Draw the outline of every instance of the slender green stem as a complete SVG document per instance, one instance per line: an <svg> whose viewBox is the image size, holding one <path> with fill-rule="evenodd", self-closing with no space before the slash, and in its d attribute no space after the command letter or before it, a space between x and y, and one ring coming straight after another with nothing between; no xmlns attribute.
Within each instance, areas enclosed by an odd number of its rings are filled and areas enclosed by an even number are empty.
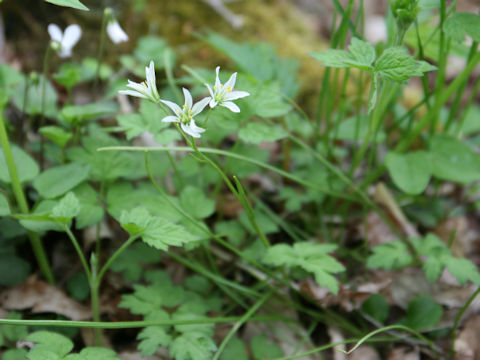
<svg viewBox="0 0 480 360"><path fill-rule="evenodd" d="M81 248L75 236L71 231L68 225L64 225L64 230L67 234L71 241L79 257L83 267L88 280L89 284L93 284L92 279L92 275L88 264Z"/></svg>
<svg viewBox="0 0 480 360"><path fill-rule="evenodd" d="M52 43L49 43L45 53L43 64L42 92L41 95L41 107L40 114L41 112L40 123L40 128L42 128L45 124L46 98L46 88L47 80L49 69L49 65L51 57L52 47ZM40 138L40 166L43 171L44 165L44 138L42 135Z"/></svg>
<svg viewBox="0 0 480 360"><path fill-rule="evenodd" d="M172 63L171 58L172 60L172 55L171 51L167 49L164 53L164 61L166 78L170 88L175 96L176 100L180 103L182 98L182 95L175 83L175 81L173 73Z"/></svg>
<svg viewBox="0 0 480 360"><path fill-rule="evenodd" d="M212 360L218 360L223 351L231 339L243 324L251 318L265 302L269 297L273 295L274 291L271 291L267 293L256 302L241 318L232 328L227 335L223 340L216 353Z"/></svg>
<svg viewBox="0 0 480 360"><path fill-rule="evenodd" d="M242 317L234 316L229 317L210 317L190 319L176 320L144 321L112 322L73 321L65 320L24 320L0 319L0 325L34 326L64 327L79 328L121 329L140 328L151 326L162 326L185 325L205 324L230 323L239 321ZM284 322L286 321L295 322L295 320L279 316L257 316L250 318L250 321L255 322L280 321Z"/></svg>
<svg viewBox="0 0 480 360"><path fill-rule="evenodd" d="M99 286L99 282L97 282L98 264L98 259L96 255L92 253L90 264L91 264L91 280L90 284L91 304L92 313L93 317L93 321L100 322L101 309L100 309ZM95 346L102 346L102 329L98 328L94 328L94 332Z"/></svg>
<svg viewBox="0 0 480 360"><path fill-rule="evenodd" d="M100 271L96 277L95 285L99 287L103 278L103 277L113 262L117 259L119 255L141 236L141 234L136 234L138 235L131 236L127 241L123 243L121 247L116 250L109 258L103 266Z"/></svg>
<svg viewBox="0 0 480 360"><path fill-rule="evenodd" d="M17 168L12 154L3 116L2 111L0 111L0 141L10 177L13 192L18 206L23 214L29 214L29 209L18 174ZM27 233L34 253L39 266L43 274L49 283L54 284L54 277L39 235L29 230Z"/></svg>

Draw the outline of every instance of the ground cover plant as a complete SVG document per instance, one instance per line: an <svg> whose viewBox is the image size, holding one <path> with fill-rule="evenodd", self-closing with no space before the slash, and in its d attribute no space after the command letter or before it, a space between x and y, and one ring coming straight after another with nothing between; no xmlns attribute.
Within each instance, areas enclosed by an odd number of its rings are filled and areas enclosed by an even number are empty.
<svg viewBox="0 0 480 360"><path fill-rule="evenodd" d="M94 54L81 51L88 28L74 23L44 26L48 36L40 62L29 73L13 60L0 64L0 349L2 360L81 359L263 360L268 359L474 359L480 356L476 335L480 320L477 295L480 291L478 203L480 173L478 108L480 19L478 12L460 11L462 1L430 0L388 0L381 22L386 37L375 43L366 36L369 21L366 1L332 1L329 43L321 52L312 48L308 55L321 82L304 84L302 59L281 56L271 43L235 40L205 27L189 35L221 59L212 66L199 66L196 59L182 57L182 46L174 46L154 31L136 35L124 30L117 8L96 8ZM70 19L88 19L94 11L86 0L44 0L47 11L64 10ZM236 29L244 23L221 2L196 3ZM136 1L137 11L149 2ZM15 5L28 14L28 6Z"/></svg>

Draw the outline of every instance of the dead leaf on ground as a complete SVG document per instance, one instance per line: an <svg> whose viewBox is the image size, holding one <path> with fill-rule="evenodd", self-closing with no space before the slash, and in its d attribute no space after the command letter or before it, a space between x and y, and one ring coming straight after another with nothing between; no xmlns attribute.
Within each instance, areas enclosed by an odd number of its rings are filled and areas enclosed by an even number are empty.
<svg viewBox="0 0 480 360"><path fill-rule="evenodd" d="M480 333L480 315L477 315L467 320L463 328L457 336L454 344L455 354L454 360L469 360L478 359L480 356L480 343L478 340L478 336Z"/></svg>
<svg viewBox="0 0 480 360"><path fill-rule="evenodd" d="M387 360L420 360L420 353L418 349L414 349L407 347L397 347L387 355Z"/></svg>
<svg viewBox="0 0 480 360"><path fill-rule="evenodd" d="M349 355L348 360L380 360L380 358L377 352L373 347L365 345L362 345Z"/></svg>
<svg viewBox="0 0 480 360"><path fill-rule="evenodd" d="M451 238L453 235L453 241L451 247L452 253L457 257L463 257L467 255L469 256L473 254L478 253L478 249L480 237L480 233L476 227L468 221L467 217L457 217L455 218L449 218L438 224L434 231L447 245L451 242Z"/></svg>
<svg viewBox="0 0 480 360"><path fill-rule="evenodd" d="M378 245L396 240L398 237L385 222L376 212L372 211L367 214L366 219L366 223L361 223L360 233L364 239L366 239L368 246L371 248Z"/></svg>
<svg viewBox="0 0 480 360"><path fill-rule="evenodd" d="M73 320L86 320L91 318L91 313L90 309L67 296L64 292L53 286L43 281L37 279L36 276L31 276L25 282L18 286L4 291L0 296L0 300L3 308L7 310L22 310L31 308L32 313L42 313L47 312L59 314Z"/></svg>

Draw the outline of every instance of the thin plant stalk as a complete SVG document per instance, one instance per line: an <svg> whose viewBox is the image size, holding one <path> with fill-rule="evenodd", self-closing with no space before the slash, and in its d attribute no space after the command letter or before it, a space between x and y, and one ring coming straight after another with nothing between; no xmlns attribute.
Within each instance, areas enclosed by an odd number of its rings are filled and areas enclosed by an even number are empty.
<svg viewBox="0 0 480 360"><path fill-rule="evenodd" d="M29 208L18 174L17 168L12 154L8 137L6 130L3 114L0 111L0 141L7 166L11 181L12 188L16 201L22 214L29 214ZM31 231L27 231L28 236L36 259L41 271L49 283L54 284L54 277L39 235L36 233Z"/></svg>
<svg viewBox="0 0 480 360"><path fill-rule="evenodd" d="M45 124L46 98L46 90L47 78L49 70L49 66L51 58L52 48L53 44L50 42L45 53L43 64L42 92L41 95L41 107L40 128L42 128ZM43 171L44 165L44 138L42 135L40 138L40 167Z"/></svg>
<svg viewBox="0 0 480 360"><path fill-rule="evenodd" d="M97 56L97 65L95 73L94 88L94 93L96 93L100 77L101 62L103 58L104 51L106 40L106 29L109 19L111 15L111 8L106 8L103 13L100 34L100 39L98 51Z"/></svg>

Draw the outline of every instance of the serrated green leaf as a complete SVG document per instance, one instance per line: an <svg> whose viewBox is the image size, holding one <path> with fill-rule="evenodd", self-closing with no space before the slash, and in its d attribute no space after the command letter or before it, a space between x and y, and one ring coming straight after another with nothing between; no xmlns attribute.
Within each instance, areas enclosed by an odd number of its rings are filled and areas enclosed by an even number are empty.
<svg viewBox="0 0 480 360"><path fill-rule="evenodd" d="M160 253L151 249L146 243L138 242L132 245L120 254L111 265L110 269L115 272L121 272L124 278L127 282L140 280L143 270L143 264L154 264L159 262L161 258Z"/></svg>
<svg viewBox="0 0 480 360"><path fill-rule="evenodd" d="M137 207L129 211L123 211L121 215L119 220L122 227L131 235L135 235L140 233L146 230L151 219L152 218L147 209L143 207Z"/></svg>
<svg viewBox="0 0 480 360"><path fill-rule="evenodd" d="M253 113L263 118L273 118L282 116L286 114L291 110L291 106L286 103L283 99L278 90L273 87L262 86L251 93L251 95L244 101L251 106Z"/></svg>
<svg viewBox="0 0 480 360"><path fill-rule="evenodd" d="M237 337L233 337L229 342L225 348L221 356L220 355L220 360L248 360L248 356L246 344L242 340Z"/></svg>
<svg viewBox="0 0 480 360"><path fill-rule="evenodd" d="M47 198L54 198L62 195L73 189L75 187L88 178L90 166L76 163L71 163L71 164L56 166L45 171L38 176L33 183L33 187L37 190L42 197Z"/></svg>
<svg viewBox="0 0 480 360"><path fill-rule="evenodd" d="M386 49L383 53L377 60L374 67L374 71L389 80L396 82L403 82L412 77L422 76L424 72L430 71L435 69L435 67L420 61L416 61L407 51L404 47L392 47Z"/></svg>
<svg viewBox="0 0 480 360"><path fill-rule="evenodd" d="M76 187L72 190L75 195L78 199L80 203L80 211L76 217L76 223L75 225L77 229L81 229L96 224L101 221L104 216L104 211L103 207L99 203L99 196L92 186L87 183L83 183Z"/></svg>
<svg viewBox="0 0 480 360"><path fill-rule="evenodd" d="M80 205L79 201L73 192L69 192L64 196L52 210L51 217L55 218L56 220L66 224L72 219L79 214L80 210Z"/></svg>
<svg viewBox="0 0 480 360"><path fill-rule="evenodd" d="M191 214L194 218L198 219L202 219L206 218L210 216L214 213L215 209L215 201L206 197L203 191L199 188L191 186L186 186L182 191L180 195L180 202L184 210Z"/></svg>
<svg viewBox="0 0 480 360"><path fill-rule="evenodd" d="M393 181L401 190L408 194L416 195L422 193L426 188L429 182L431 175L431 160L429 154L424 151L417 151L406 154L398 154L390 151L385 158L385 162Z"/></svg>
<svg viewBox="0 0 480 360"><path fill-rule="evenodd" d="M351 42L349 46L349 51L354 57L358 65L363 66L361 65L369 67L372 64L376 57L375 49L373 45L367 42L354 37Z"/></svg>
<svg viewBox="0 0 480 360"><path fill-rule="evenodd" d="M158 318L159 314L162 318L165 316L164 311L160 309L162 306L171 307L178 305L182 300L184 295L183 288L165 284L167 285L159 284L161 285L144 286L138 285L134 286L134 293L132 294L124 295L119 306L123 308L128 308L133 314L144 315L149 315L155 313Z"/></svg>
<svg viewBox="0 0 480 360"><path fill-rule="evenodd" d="M325 66L327 67L346 68L350 66L345 62L350 61L354 61L354 58L352 54L345 50L331 49L323 52L311 53L308 54L313 57L317 60L321 62Z"/></svg>
<svg viewBox="0 0 480 360"><path fill-rule="evenodd" d="M72 133L66 131L62 128L57 126L45 126L39 129L40 133L49 139L61 148L64 148L73 136Z"/></svg>
<svg viewBox="0 0 480 360"><path fill-rule="evenodd" d="M480 16L472 13L457 12L445 20L443 27L444 32L449 36L459 42L463 42L465 39L465 33L469 36L475 41L480 42Z"/></svg>
<svg viewBox="0 0 480 360"><path fill-rule="evenodd" d="M138 334L137 339L142 341L138 344L138 348L141 352L143 356L153 355L159 347L168 347L172 340L171 336L166 332L165 327L159 326L150 326L145 328Z"/></svg>
<svg viewBox="0 0 480 360"><path fill-rule="evenodd" d="M12 145L11 150L13 159L16 166L19 179L22 183L33 180L37 176L39 172L39 167L33 158L23 150L19 147ZM7 183L11 182L9 173L3 150L0 148L0 181Z"/></svg>
<svg viewBox="0 0 480 360"><path fill-rule="evenodd" d="M480 158L476 152L466 143L448 135L436 135L431 138L430 145L430 150L432 161L432 174L439 179L467 184L480 179Z"/></svg>
<svg viewBox="0 0 480 360"><path fill-rule="evenodd" d="M450 273L454 276L461 285L465 284L468 281L470 281L477 285L480 285L480 274L478 270L477 266L467 259L463 258L456 258L452 256L445 259L445 264Z"/></svg>
<svg viewBox="0 0 480 360"><path fill-rule="evenodd" d="M177 360L210 360L212 357L212 352L216 351L217 347L211 337L206 336L202 333L188 332L176 337L170 345L170 355Z"/></svg>
<svg viewBox="0 0 480 360"><path fill-rule="evenodd" d="M89 9L78 0L45 0L45 1L59 6L68 7L81 10L88 11Z"/></svg>
<svg viewBox="0 0 480 360"><path fill-rule="evenodd" d="M405 321L406 325L416 330L425 330L433 327L439 322L443 315L443 310L441 306L437 303L427 296L421 296L416 298L409 302L407 309L407 315Z"/></svg>
<svg viewBox="0 0 480 360"><path fill-rule="evenodd" d="M267 252L263 259L264 263L271 265L279 266L283 265L289 267L300 267L309 272L313 273L318 284L329 288L334 294L338 293L338 282L331 274L339 273L345 270L344 266L328 254L335 250L336 246L332 244L317 244L306 242L301 243L296 243L292 246L285 244L281 244L275 245L267 249Z"/></svg>
<svg viewBox="0 0 480 360"><path fill-rule="evenodd" d="M385 297L379 294L372 294L362 305L362 311L369 315L381 323L384 323L387 319L389 314L390 308L388 303Z"/></svg>
<svg viewBox="0 0 480 360"><path fill-rule="evenodd" d="M214 324L203 324L199 324L181 325L174 325L175 330L181 333L190 333L192 332L198 334L202 334L208 337L212 337L214 333ZM185 312L185 308L180 308L172 317L173 320L177 320L179 321L183 320L200 319L205 317L201 314Z"/></svg>
<svg viewBox="0 0 480 360"><path fill-rule="evenodd" d="M128 140L129 140L143 133L148 130L149 126L142 116L138 114L124 114L117 116L117 118L119 125L125 132Z"/></svg>
<svg viewBox="0 0 480 360"><path fill-rule="evenodd" d="M52 200L44 200L39 203L33 210L31 214L20 216L20 224L27 229L32 231L41 233L42 232L51 230L56 231L64 231L63 226L49 217L50 213L53 207L57 205L57 202Z"/></svg>
<svg viewBox="0 0 480 360"><path fill-rule="evenodd" d="M110 349L99 347L87 347L83 349L79 354L71 354L64 358L66 360L121 360L116 355L114 351Z"/></svg>
<svg viewBox="0 0 480 360"><path fill-rule="evenodd" d="M410 264L413 260L410 254L409 254L407 246L402 242L398 240L393 241L375 246L372 250L373 254L368 257L367 262L367 267L369 268L396 269L401 268Z"/></svg>
<svg viewBox="0 0 480 360"><path fill-rule="evenodd" d="M244 127L240 129L239 135L240 139L244 141L249 143L258 144L262 142L273 142L285 138L288 134L284 131L282 127L278 125L268 125L260 123L251 122Z"/></svg>
<svg viewBox="0 0 480 360"><path fill-rule="evenodd" d="M52 76L55 81L64 86L68 89L70 89L74 86L82 81L82 69L80 65L73 63L63 63L60 67L58 71Z"/></svg>
<svg viewBox="0 0 480 360"><path fill-rule="evenodd" d="M12 342L16 342L20 340L23 340L28 333L28 327L23 325L3 325L1 328L1 332L6 339ZM10 312L6 318L13 320L18 320L22 319L22 314L17 312Z"/></svg>
<svg viewBox="0 0 480 360"><path fill-rule="evenodd" d="M237 221L230 221L217 222L215 225L215 232L220 236L226 236L229 241L235 246L238 246L245 240L246 236L245 230L243 228Z"/></svg>
<svg viewBox="0 0 480 360"><path fill-rule="evenodd" d="M47 331L38 331L28 335L25 339L26 341L30 341L35 343L34 351L39 351L44 350L52 352L58 356L63 357L69 353L73 348L73 344L71 340L64 336L58 333Z"/></svg>

